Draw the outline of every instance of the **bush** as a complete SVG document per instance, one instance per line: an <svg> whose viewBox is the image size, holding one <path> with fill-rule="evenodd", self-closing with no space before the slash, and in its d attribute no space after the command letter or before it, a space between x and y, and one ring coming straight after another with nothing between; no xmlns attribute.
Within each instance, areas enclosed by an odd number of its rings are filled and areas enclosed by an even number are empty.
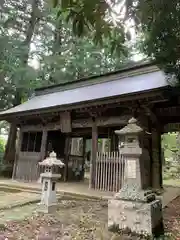
<svg viewBox="0 0 180 240"><path fill-rule="evenodd" d="M12 164L5 164L1 163L0 166L0 175L1 177L10 178L12 177L13 168Z"/></svg>
<svg viewBox="0 0 180 240"><path fill-rule="evenodd" d="M0 164L2 164L3 160L4 153L5 149L5 142L1 137L0 139Z"/></svg>
<svg viewBox="0 0 180 240"><path fill-rule="evenodd" d="M171 159L166 159L166 161L164 169L164 178L165 180L172 179L179 179L180 177L180 168L179 161L175 161L174 159L170 158Z"/></svg>

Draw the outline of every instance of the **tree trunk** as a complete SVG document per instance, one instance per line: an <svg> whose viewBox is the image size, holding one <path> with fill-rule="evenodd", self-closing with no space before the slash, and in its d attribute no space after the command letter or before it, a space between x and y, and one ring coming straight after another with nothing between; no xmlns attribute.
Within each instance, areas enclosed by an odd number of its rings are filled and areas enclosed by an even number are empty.
<svg viewBox="0 0 180 240"><path fill-rule="evenodd" d="M24 45L26 50L22 56L21 60L22 62L22 66L26 66L28 62L30 47L31 42L34 32L37 21L38 23L39 17L37 13L39 13L38 4L39 6L39 0L33 0L32 3L32 8L28 26L27 27L26 35L23 44ZM8 134L8 139L5 151L4 158L4 162L9 165L9 164L12 165L11 172L11 173L7 174L12 176L13 165L14 163L15 158L16 146L17 128L15 123L12 123L10 127L9 136ZM24 90L25 89L19 88L16 89L15 100L12 106L16 106L20 104L21 104L22 95Z"/></svg>
<svg viewBox="0 0 180 240"><path fill-rule="evenodd" d="M15 156L15 152L16 140L16 136L17 130L15 122L14 124L13 122L10 126L9 135L8 133L8 138L5 151L4 156L5 163L9 165L13 165L14 160Z"/></svg>
<svg viewBox="0 0 180 240"><path fill-rule="evenodd" d="M54 40L52 48L52 56L62 55L61 54L61 49L62 39L61 32L62 26L62 22L57 15L56 19L54 35ZM56 66L55 68L53 64L52 64L50 68L51 74L50 72L49 82L52 84L56 84L56 80L53 75L54 75L54 74L56 70Z"/></svg>

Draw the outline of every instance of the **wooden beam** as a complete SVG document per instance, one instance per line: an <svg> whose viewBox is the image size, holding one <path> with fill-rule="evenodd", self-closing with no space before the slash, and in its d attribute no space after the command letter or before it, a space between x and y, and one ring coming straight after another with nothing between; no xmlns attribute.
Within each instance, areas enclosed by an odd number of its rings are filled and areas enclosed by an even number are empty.
<svg viewBox="0 0 180 240"><path fill-rule="evenodd" d="M117 125L115 126L125 125L129 122L127 121L132 117L129 115L124 115L120 116L116 116L108 117L103 117L97 118L97 126L110 126Z"/></svg>
<svg viewBox="0 0 180 240"><path fill-rule="evenodd" d="M64 112L60 113L60 128L62 133L68 133L72 132L71 117L71 113L66 111L67 112Z"/></svg>
<svg viewBox="0 0 180 240"><path fill-rule="evenodd" d="M176 105L178 106L173 106L161 108L157 108L156 111L156 112L158 115L159 116L180 116L180 106Z"/></svg>
<svg viewBox="0 0 180 240"><path fill-rule="evenodd" d="M163 132L173 132L180 131L180 123L169 123L165 125L164 124Z"/></svg>
<svg viewBox="0 0 180 240"><path fill-rule="evenodd" d="M96 124L98 127L109 126L115 126L126 125L128 121L131 117L130 115L124 115L120 116L102 117L97 118L96 123ZM61 128L60 122L57 122L53 123L49 123L45 125L40 124L36 125L27 125L21 126L22 131L41 131L45 129L46 130L60 130ZM85 118L87 119L72 120L72 128L91 128L93 124L91 118Z"/></svg>

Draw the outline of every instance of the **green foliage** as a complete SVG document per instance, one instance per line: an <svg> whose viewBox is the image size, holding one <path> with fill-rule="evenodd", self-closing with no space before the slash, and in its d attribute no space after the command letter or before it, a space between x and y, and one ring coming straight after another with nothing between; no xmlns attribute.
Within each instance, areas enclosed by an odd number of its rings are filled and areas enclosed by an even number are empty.
<svg viewBox="0 0 180 240"><path fill-rule="evenodd" d="M1 48L0 61L1 85L0 92L1 96L0 103L0 108L2 109L10 107L17 104L21 103L21 99L28 97L33 87L34 83L33 83L36 78L36 70L27 64L28 58L30 58L29 51L29 47L31 43L31 38L28 43L24 39L29 35L27 30L23 27L28 27L30 19L29 13L29 9L30 5L26 5L26 1L21 2L12 1L10 5L5 1L1 7L2 8L2 12L0 20L0 40ZM19 18L19 14L21 14L22 18Z"/></svg>
<svg viewBox="0 0 180 240"><path fill-rule="evenodd" d="M67 14L66 9L72 1L62 2L61 10L51 8L44 0L21 1L19 2L13 0L8 5L6 1L1 5L2 14L0 18L0 43L1 47L0 62L0 76L2 84L0 90L0 109L7 108L25 101L32 93L34 88L42 86L76 79L94 74L100 74L117 69L128 59L128 50L123 35L123 31L119 36L117 28L112 28L112 38L109 38L108 30L105 35L104 17L96 13L91 13L90 9L95 9L93 5L96 1L87 1L79 7L73 1L73 8L69 9ZM97 19L102 18L101 23L103 30L103 40L101 45L96 45L93 40L95 31L92 26L99 28L95 20L95 15ZM38 63L38 69L32 68L32 62L35 58ZM86 14L90 14L84 21L82 18L84 10ZM115 55L111 54L112 48L117 51ZM119 47L113 43L119 39ZM86 21L90 21L86 27L83 27ZM102 8L102 3L99 3L98 8ZM80 31L79 34L74 35L75 31ZM108 5L104 4L104 11ZM84 31L87 27L88 31ZM93 20L90 19L93 15ZM94 31L90 31L90 28ZM81 38L77 37L81 35Z"/></svg>
<svg viewBox="0 0 180 240"><path fill-rule="evenodd" d="M2 163L4 153L5 147L5 143L4 139L0 138L0 163Z"/></svg>
<svg viewBox="0 0 180 240"><path fill-rule="evenodd" d="M162 146L164 150L165 163L164 170L164 179L179 179L180 175L180 167L179 162L180 164L180 160L179 141L179 133L167 133L169 134L164 134L162 138Z"/></svg>
<svg viewBox="0 0 180 240"><path fill-rule="evenodd" d="M164 134L162 137L162 147L164 151L164 153L165 159L172 158L173 158L173 151L171 150L177 149L177 133L166 133L168 134Z"/></svg>
<svg viewBox="0 0 180 240"><path fill-rule="evenodd" d="M180 56L179 47L180 37L179 33L180 13L180 4L178 0L173 1L165 0L140 0L136 1L132 0L126 0L126 5L128 1L129 2L126 15L127 19L133 18L137 28L141 34L141 50L153 61L163 69L173 84L176 78L180 83L180 71L179 64Z"/></svg>
<svg viewBox="0 0 180 240"><path fill-rule="evenodd" d="M53 6L59 9L59 17L63 14L66 16L67 21L71 21L73 23L72 27L74 35L81 36L88 35L88 32L92 31L94 41L101 44L107 38L110 40L111 50L116 52L118 48L122 50L125 40L132 36L130 35L127 27L128 23L134 26L138 31L141 36L140 49L147 56L164 70L174 83L174 79L177 79L180 83L180 53L179 48L180 36L179 32L180 20L180 4L178 0L171 1L167 0L134 0L116 1L112 0L108 1L88 0L60 0L62 1L52 0ZM114 36L114 32L116 32L116 37Z"/></svg>
<svg viewBox="0 0 180 240"><path fill-rule="evenodd" d="M12 169L13 168L12 164L5 164L3 160L4 159L5 145L5 140L2 138L0 138L0 176L7 177L11 177Z"/></svg>
<svg viewBox="0 0 180 240"><path fill-rule="evenodd" d="M112 24L104 19L108 16L107 11L108 4L99 2L97 5L94 1L77 2L80 6L76 5L76 1L62 1L61 8L53 8L49 6L45 0L21 0L17 2L16 0L11 0L11 2L5 1L0 5L0 38L1 51L0 58L0 78L1 82L0 93L0 109L5 109L19 104L27 100L32 95L34 88L59 83L96 74L100 74L117 69L128 59L128 49L125 40L124 31L120 28L116 27L112 28ZM13 143L7 144L6 158L10 155L8 162L12 162L14 158L12 154L8 154L13 148L15 134L9 138ZM116 50L116 54L112 55L112 48ZM69 4L74 4L71 9ZM119 44L114 44L119 40ZM36 61L37 67L33 62Z"/></svg>
<svg viewBox="0 0 180 240"><path fill-rule="evenodd" d="M104 39L109 39L112 46L112 50L123 49L122 45L123 46L128 34L126 34L125 27L122 20L116 16L116 21L113 17L113 12L112 10L115 5L116 1L108 1L110 2L104 0L100 1L94 0L88 1L90 0L78 0L72 1L62 0L60 4L58 0L52 0L53 6L58 8L58 16L65 15L66 22L72 22L73 35L74 34L79 37L86 35L87 36L89 32L93 32L93 39L96 44L102 44L104 41Z"/></svg>

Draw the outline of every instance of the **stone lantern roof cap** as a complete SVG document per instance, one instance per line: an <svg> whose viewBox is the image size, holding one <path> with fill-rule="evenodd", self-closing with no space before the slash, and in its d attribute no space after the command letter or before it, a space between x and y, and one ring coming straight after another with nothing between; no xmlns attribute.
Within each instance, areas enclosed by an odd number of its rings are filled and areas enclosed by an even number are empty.
<svg viewBox="0 0 180 240"><path fill-rule="evenodd" d="M49 167L56 166L63 167L65 165L61 160L57 159L57 156L55 152L54 151L50 153L49 157L48 157L38 164L41 166L45 166Z"/></svg>
<svg viewBox="0 0 180 240"><path fill-rule="evenodd" d="M131 118L128 122L128 124L123 128L119 130L117 130L114 132L118 135L124 135L129 134L127 135L134 134L138 134L142 132L144 130L137 124L137 120L135 118Z"/></svg>

